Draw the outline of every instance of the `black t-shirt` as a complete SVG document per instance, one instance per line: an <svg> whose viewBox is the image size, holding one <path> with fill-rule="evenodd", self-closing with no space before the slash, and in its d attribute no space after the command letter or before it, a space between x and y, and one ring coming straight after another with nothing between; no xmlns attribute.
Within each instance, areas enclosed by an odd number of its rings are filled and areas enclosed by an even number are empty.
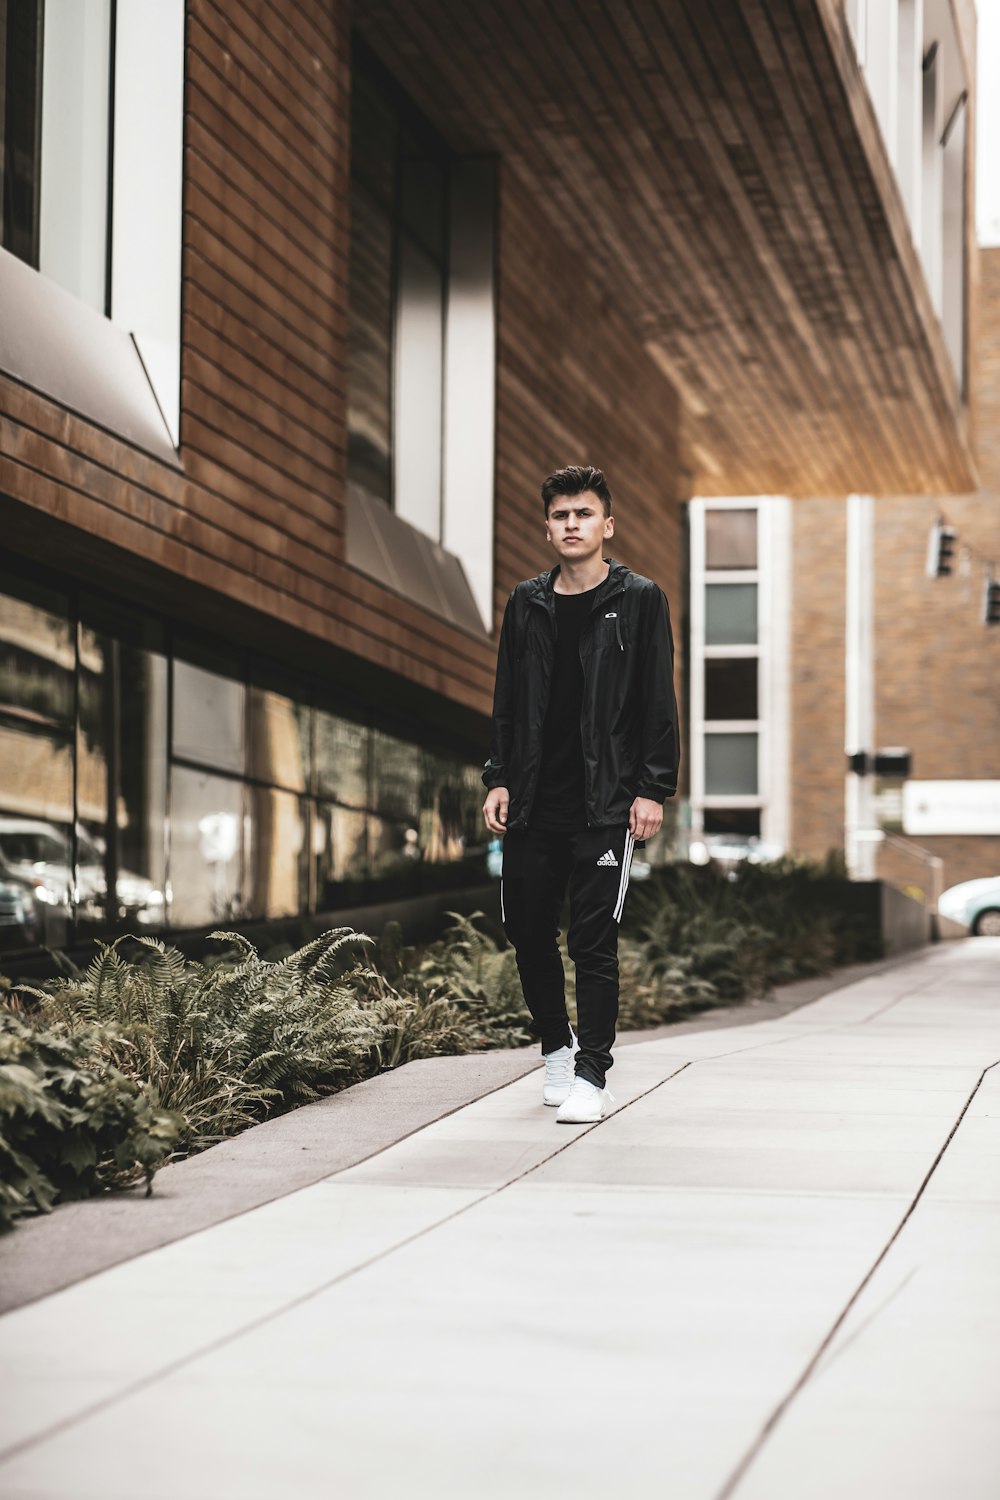
<svg viewBox="0 0 1000 1500"><path fill-rule="evenodd" d="M568 831L586 827L585 778L580 723L582 710L583 672L579 651L580 638L594 602L596 588L580 594L565 595L554 593L557 633L548 707L544 724L540 770L530 821L534 827L552 831Z"/></svg>

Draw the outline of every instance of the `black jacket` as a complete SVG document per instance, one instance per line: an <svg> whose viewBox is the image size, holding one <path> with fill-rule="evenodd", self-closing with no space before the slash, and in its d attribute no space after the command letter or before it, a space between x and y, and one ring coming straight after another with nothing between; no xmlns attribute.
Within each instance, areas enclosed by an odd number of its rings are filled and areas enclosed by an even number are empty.
<svg viewBox="0 0 1000 1500"><path fill-rule="evenodd" d="M660 802L676 793L679 761L678 714L673 682L674 647L667 599L657 583L610 559L610 574L598 588L580 642L584 679L581 730L584 760L587 826L627 823L632 802L637 795ZM490 753L482 778L487 788L506 786L510 794L507 828L525 826L530 821L541 761L542 740L554 655L556 626L553 586L559 567L517 585L508 599L500 635Z"/></svg>

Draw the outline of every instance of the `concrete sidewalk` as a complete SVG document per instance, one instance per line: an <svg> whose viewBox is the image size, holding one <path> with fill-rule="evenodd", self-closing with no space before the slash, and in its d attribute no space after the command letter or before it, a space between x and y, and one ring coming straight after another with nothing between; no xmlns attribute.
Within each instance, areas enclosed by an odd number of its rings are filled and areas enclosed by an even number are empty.
<svg viewBox="0 0 1000 1500"><path fill-rule="evenodd" d="M596 1128L560 1127L541 1105L538 1072L514 1080L348 1169L78 1283L0 1319L0 1495L6 1500L242 1500L325 1497L603 1497L739 1500L995 1500L1000 1488L1000 1059L1000 939L941 946L785 1014L746 1024L705 1025L622 1050L612 1077L617 1109Z"/></svg>

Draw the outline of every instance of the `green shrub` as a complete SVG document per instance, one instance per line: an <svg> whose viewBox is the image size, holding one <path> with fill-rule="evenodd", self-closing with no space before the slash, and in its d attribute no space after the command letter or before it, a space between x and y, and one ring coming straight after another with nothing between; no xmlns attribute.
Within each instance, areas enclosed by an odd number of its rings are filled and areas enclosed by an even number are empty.
<svg viewBox="0 0 1000 1500"><path fill-rule="evenodd" d="M148 1195L154 1172L174 1148L181 1127L177 1117L161 1108L153 1090L139 1086L106 1059L109 1034L99 1027L82 1026L71 1032L58 1025L39 1028L8 1010L0 1010L0 1227L7 1228L22 1213L49 1210L54 1202L80 1197L145 1176Z"/></svg>

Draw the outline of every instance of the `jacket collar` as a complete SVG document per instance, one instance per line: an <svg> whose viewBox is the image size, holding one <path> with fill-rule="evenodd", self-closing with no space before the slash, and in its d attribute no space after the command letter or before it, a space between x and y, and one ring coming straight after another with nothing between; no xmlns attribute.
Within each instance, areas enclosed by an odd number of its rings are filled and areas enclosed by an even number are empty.
<svg viewBox="0 0 1000 1500"><path fill-rule="evenodd" d="M610 557L603 559L610 564L608 576L594 591L594 602L596 607L608 594L617 591L626 585L633 575L630 568ZM530 581L528 593L530 598L554 610L554 583L562 565L557 564L550 570L540 573Z"/></svg>

